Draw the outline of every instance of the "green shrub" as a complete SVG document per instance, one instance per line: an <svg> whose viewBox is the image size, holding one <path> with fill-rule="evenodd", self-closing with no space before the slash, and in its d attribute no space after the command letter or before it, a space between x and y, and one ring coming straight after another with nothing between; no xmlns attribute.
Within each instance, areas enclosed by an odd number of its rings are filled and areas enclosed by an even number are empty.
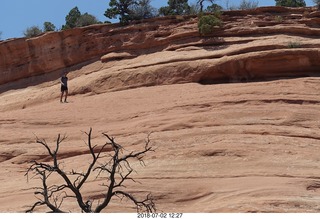
<svg viewBox="0 0 320 219"><path fill-rule="evenodd" d="M293 41L289 42L287 46L289 47L287 48L301 48L302 47L301 43L297 42L291 42Z"/></svg>
<svg viewBox="0 0 320 219"><path fill-rule="evenodd" d="M55 25L50 22L44 22L43 29L44 32L55 31L56 29Z"/></svg>
<svg viewBox="0 0 320 219"><path fill-rule="evenodd" d="M275 0L276 4L276 6L292 7L305 7L306 5L305 1L303 0Z"/></svg>
<svg viewBox="0 0 320 219"><path fill-rule="evenodd" d="M96 17L90 14L86 13L84 14L83 14L77 19L76 23L76 27L82 27L100 23Z"/></svg>
<svg viewBox="0 0 320 219"><path fill-rule="evenodd" d="M23 33L25 37L29 38L38 36L39 35L43 33L41 29L37 26L34 26L27 28Z"/></svg>
<svg viewBox="0 0 320 219"><path fill-rule="evenodd" d="M278 23L283 22L283 17L278 15L276 16L274 17L276 18L274 18L276 22L280 22Z"/></svg>
<svg viewBox="0 0 320 219"><path fill-rule="evenodd" d="M204 10L206 11L204 12L211 13L212 16L213 14L216 18L220 19L222 16L223 12L223 8L220 6L216 4L213 5L206 8L208 9Z"/></svg>
<svg viewBox="0 0 320 219"><path fill-rule="evenodd" d="M199 33L202 35L208 35L214 32L214 27L220 26L219 27L223 26L222 25L222 21L220 19L213 15L204 15L199 18L198 25Z"/></svg>

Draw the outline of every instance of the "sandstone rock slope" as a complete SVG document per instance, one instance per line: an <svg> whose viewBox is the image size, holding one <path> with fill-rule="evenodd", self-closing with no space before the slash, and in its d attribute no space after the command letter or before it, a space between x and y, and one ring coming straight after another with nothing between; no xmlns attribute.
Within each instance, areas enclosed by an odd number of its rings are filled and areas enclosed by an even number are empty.
<svg viewBox="0 0 320 219"><path fill-rule="evenodd" d="M36 200L31 189L39 184L36 180L27 181L24 174L32 160L46 160L45 150L35 143L35 135L46 139L48 143L53 144L57 135L66 133L68 138L61 149L61 161L65 167L84 169L90 156L85 150L83 131L92 127L94 132L93 141L97 143L103 142L102 132L106 132L117 139L128 150L136 150L142 145L147 134L151 132L151 141L156 151L145 158L146 168L134 162L137 172L135 177L140 183L129 183L126 188L139 197L151 191L156 200L158 211L170 212L319 212L320 165L318 156L320 117L319 44L320 25L319 14L312 8L298 8L264 7L253 10L225 12L222 16L224 25L209 36L200 36L197 29L197 17L174 17L158 18L123 27L116 25L98 25L61 32L48 33L32 39L16 39L0 42L0 163L0 212L22 212ZM62 71L69 71L70 96L68 104L59 104L59 77ZM106 212L136 212L129 202L114 200ZM101 187L92 180L84 189L85 197L101 197ZM66 204L68 209L73 210L74 206Z"/></svg>

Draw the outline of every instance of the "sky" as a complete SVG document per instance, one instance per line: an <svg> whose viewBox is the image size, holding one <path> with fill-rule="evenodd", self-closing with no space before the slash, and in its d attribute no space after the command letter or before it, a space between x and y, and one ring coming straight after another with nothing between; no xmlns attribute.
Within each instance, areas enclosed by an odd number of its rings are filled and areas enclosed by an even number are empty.
<svg viewBox="0 0 320 219"><path fill-rule="evenodd" d="M23 37L23 32L29 27L34 26L38 26L39 28L43 28L43 23L47 21L53 23L59 30L65 22L65 18L71 9L77 6L81 13L88 13L94 15L99 20L103 22L106 21L111 21L104 16L105 11L109 6L109 0L1 0L0 9L0 25L1 39L3 40L11 38L16 38ZM235 5L235 6L239 5L240 0L216 0L216 3L226 8L226 2L229 2L229 6ZM167 0L152 0L151 3L156 9L167 5ZM251 0L254 1L258 1L260 6L275 6L275 0ZM305 0L307 6L314 6L313 0ZM195 3L197 0L189 0L189 4Z"/></svg>

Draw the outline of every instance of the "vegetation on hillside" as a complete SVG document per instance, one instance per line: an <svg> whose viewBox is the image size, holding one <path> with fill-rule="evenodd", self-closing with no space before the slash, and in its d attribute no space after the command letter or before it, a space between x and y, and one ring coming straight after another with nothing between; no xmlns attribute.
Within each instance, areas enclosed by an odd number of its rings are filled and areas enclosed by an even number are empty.
<svg viewBox="0 0 320 219"><path fill-rule="evenodd" d="M242 0L240 3L239 8L240 10L244 10L249 9L257 8L259 3L258 1Z"/></svg>
<svg viewBox="0 0 320 219"><path fill-rule="evenodd" d="M71 9L67 16L65 18L66 23L63 25L61 29L64 30L73 28L78 27L88 26L89 25L101 23L96 17L92 15L87 13L81 14L77 6L76 8ZM42 29L38 26L33 26L29 27L24 30L23 35L28 38L35 37L42 34L42 33L52 31L56 31L57 29L55 25L53 23L46 21L43 25L43 29Z"/></svg>
<svg viewBox="0 0 320 219"><path fill-rule="evenodd" d="M69 13L66 17L65 19L66 23L62 27L63 31L65 29L69 29L77 27L81 27L90 25L95 24L101 23L96 17L90 14L86 13L82 14L79 10L78 7L74 7L76 8L71 9Z"/></svg>
<svg viewBox="0 0 320 219"><path fill-rule="evenodd" d="M109 4L109 8L105 11L104 15L108 18L110 19L114 19L119 18L120 23L126 25L124 24L128 24L130 20L132 20L131 15L132 17L132 12L130 8L134 6L136 3L136 1L132 0L110 0Z"/></svg>
<svg viewBox="0 0 320 219"><path fill-rule="evenodd" d="M37 26L32 26L30 27L29 27L23 32L24 36L28 38L35 37L43 33L43 31Z"/></svg>
<svg viewBox="0 0 320 219"><path fill-rule="evenodd" d="M199 33L204 36L212 34L214 32L214 28L217 27L221 27L222 25L222 21L217 17L213 15L203 15L205 16L200 16L198 23Z"/></svg>
<svg viewBox="0 0 320 219"><path fill-rule="evenodd" d="M152 6L151 5L151 0L141 0L136 4L132 5L130 9L131 9L132 13L132 19L134 20L138 20L152 18L157 16L157 9Z"/></svg>
<svg viewBox="0 0 320 219"><path fill-rule="evenodd" d="M276 4L276 6L294 7L305 7L306 5L305 1L303 0L275 0Z"/></svg>
<svg viewBox="0 0 320 219"><path fill-rule="evenodd" d="M56 29L55 25L53 23L49 22L44 22L43 26L45 26L43 28L44 32L55 31Z"/></svg>
<svg viewBox="0 0 320 219"><path fill-rule="evenodd" d="M190 7L188 3L188 0L168 0L167 5L168 3L168 6L162 7L159 10L159 15L163 16L174 15L186 15L190 14Z"/></svg>
<svg viewBox="0 0 320 219"><path fill-rule="evenodd" d="M214 13L215 16L218 11L227 10L243 10L256 8L259 4L258 0L243 0L239 1L239 5L235 5L229 6L229 0L226 1L226 9L217 4L218 0L193 0L193 3L189 5L188 0L168 0L167 5L159 8L160 9L154 8L151 4L152 0L110 0L109 5L104 14L109 19L119 19L121 25L128 25L131 21L151 18L159 16L180 15L199 15L203 13ZM62 30L102 23L94 16L88 13L82 14L77 7L75 7L66 15L65 19L66 23L60 28ZM54 26L51 22L45 22L42 30L37 26L28 27L24 32L25 37L33 37L43 33L44 32L60 30ZM275 6L296 7L303 7L307 5L304 0L275 0ZM312 0L318 7L320 10L320 0ZM111 23L107 21L104 23ZM1 38L1 31L0 33L0 40Z"/></svg>
<svg viewBox="0 0 320 219"><path fill-rule="evenodd" d="M320 9L320 0L313 0L316 5L317 5L318 9Z"/></svg>

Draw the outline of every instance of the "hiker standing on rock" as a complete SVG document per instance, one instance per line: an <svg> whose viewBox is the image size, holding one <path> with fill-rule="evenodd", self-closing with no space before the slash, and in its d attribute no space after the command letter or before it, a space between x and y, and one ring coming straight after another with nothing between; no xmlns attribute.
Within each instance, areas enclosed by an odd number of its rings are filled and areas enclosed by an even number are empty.
<svg viewBox="0 0 320 219"><path fill-rule="evenodd" d="M64 73L60 80L61 84L61 93L60 102L62 103L63 96L65 93L65 97L64 102L67 103L68 89L68 79L67 74L65 71Z"/></svg>

